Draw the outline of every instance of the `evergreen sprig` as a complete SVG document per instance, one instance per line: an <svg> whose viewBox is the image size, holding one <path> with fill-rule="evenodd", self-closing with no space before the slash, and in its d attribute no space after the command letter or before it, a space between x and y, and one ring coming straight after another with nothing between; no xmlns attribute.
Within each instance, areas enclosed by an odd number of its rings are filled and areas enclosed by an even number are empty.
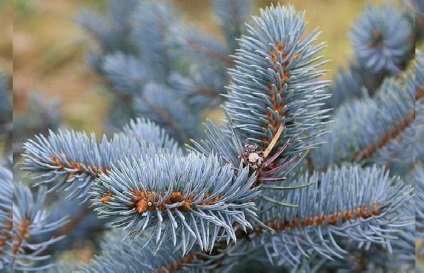
<svg viewBox="0 0 424 273"><path fill-rule="evenodd" d="M93 188L94 204L98 207L97 210L101 216L113 217L112 224L124 228L130 238L138 238L144 230L154 226L154 235L159 246L166 240L172 239L174 245L183 249L183 253L187 253L196 242L202 250L211 250L218 238L228 241L236 241L234 225L245 231L252 228L249 218L256 217L254 201L258 193L252 186L254 178L248 176L248 169L242 169L235 178L231 166L221 166L217 157L205 157L192 153L183 158L165 154L146 160L134 158L121 161L106 174L100 176L98 183Z"/></svg>
<svg viewBox="0 0 424 273"><path fill-rule="evenodd" d="M18 183L12 181L12 173L0 165L0 188L2 193L0 197L0 253L1 261L0 268L3 272L30 271L41 270L50 267L50 263L43 265L39 264L44 261L49 260L50 256L46 251L50 246L64 237L51 235L66 223L67 219L63 216L53 221L48 221L50 211L45 208L46 198L46 187L40 187L36 193L32 193L30 188L22 184Z"/></svg>
<svg viewBox="0 0 424 273"><path fill-rule="evenodd" d="M397 177L390 178L388 173L379 168L373 167L364 169L356 165L350 166L345 165L340 168L332 168L324 173L316 173L302 176L296 184L305 184L310 181L319 181L310 186L288 192L283 198L288 203L297 204L296 208L272 206L264 208L265 213L260 213L260 219L278 233L268 232L257 229L253 236L258 244L266 248L270 260L280 265L287 264L299 264L304 256L310 256L315 252L329 259L341 258L348 253L347 245L339 243L346 239L349 243L366 249L372 244L379 244L390 248L390 242L396 235L399 227L413 225L413 216L403 220L397 209L412 196L413 188L407 186ZM278 197L282 197L278 192L274 192Z"/></svg>
<svg viewBox="0 0 424 273"><path fill-rule="evenodd" d="M118 160L124 157L121 151L131 151L132 156L147 158L163 152L167 150L176 154L181 153L174 140L167 136L164 131L149 121L140 119L131 123L125 127L126 133L117 134L109 141L105 135L98 144L95 134L88 135L73 131L59 131L58 134L51 132L49 137L37 136L35 140L29 140L24 146L26 150L24 156L26 159L23 164L22 169L35 174L34 178L43 184L48 183L54 185L52 190L67 190L69 199L76 197L80 198L89 199L88 193L94 180L102 173L107 173L113 164L117 164Z"/></svg>
<svg viewBox="0 0 424 273"><path fill-rule="evenodd" d="M247 25L248 35L242 37L240 41L240 47L237 51L235 57L236 68L229 70L233 79L229 87L228 101L225 105L234 129L239 135L242 143L249 141L257 144L265 150L277 134L278 130L283 126L283 132L275 145L275 152L279 149L291 138L293 142L285 154L291 154L308 149L313 138L308 132L313 127L315 136L321 135L323 126L320 120L324 118L324 111L319 110L318 106L326 96L323 90L327 82L317 79L325 73L318 69L323 63L316 55L322 49L323 44L313 45L319 33L315 31L308 35L305 34L305 25L303 21L303 14L296 13L293 7L287 7L278 6L261 10L261 17L253 17L254 25Z"/></svg>
<svg viewBox="0 0 424 273"><path fill-rule="evenodd" d="M49 259L49 255L44 254L44 251L51 245L55 243L59 240L63 239L63 236L55 237L52 234L66 223L67 219L63 217L54 221L47 221L49 213L45 208L46 196L46 191L45 187L40 187L35 196L27 186L15 185L14 189L13 226L12 236L13 240L13 247L12 251L13 259L13 266L14 270L38 270L52 266L49 264L42 266L34 266L34 261L40 262ZM37 238L42 236L46 239L41 241ZM48 234L47 239L44 235Z"/></svg>

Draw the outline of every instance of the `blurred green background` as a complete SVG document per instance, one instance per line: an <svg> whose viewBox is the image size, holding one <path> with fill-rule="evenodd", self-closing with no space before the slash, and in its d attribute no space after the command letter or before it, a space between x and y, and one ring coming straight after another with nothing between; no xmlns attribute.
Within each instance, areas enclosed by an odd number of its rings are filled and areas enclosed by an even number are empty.
<svg viewBox="0 0 424 273"><path fill-rule="evenodd" d="M28 94L36 90L42 91L49 98L60 98L65 124L74 129L98 132L102 131L102 123L107 110L107 101L100 91L101 87L101 79L92 72L85 60L85 54L89 47L89 37L77 26L73 20L82 7L90 7L101 10L106 6L106 0L16 0L1 4L1 18L4 23L1 29L3 38L0 44L1 63L0 70L8 75L13 72L14 107L16 113L22 113L26 111ZM322 32L319 42L326 41L328 46L322 53L326 59L332 60L324 67L330 71L325 78L329 78L337 69L338 65L345 63L351 54L351 46L348 38L350 26L368 2L364 0L306 0L276 1L262 0L257 2L257 8L272 4L293 4L298 11L305 10L309 29L319 28ZM210 31L219 37L220 35L211 10L210 0L174 0L175 4L182 8L188 20L206 31ZM12 32L13 34L13 69L12 64Z"/></svg>

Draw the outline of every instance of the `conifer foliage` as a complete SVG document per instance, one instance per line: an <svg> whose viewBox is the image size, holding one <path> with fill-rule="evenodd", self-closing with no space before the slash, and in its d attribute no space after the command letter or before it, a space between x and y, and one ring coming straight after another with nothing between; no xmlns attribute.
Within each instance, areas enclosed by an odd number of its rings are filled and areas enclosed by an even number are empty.
<svg viewBox="0 0 424 273"><path fill-rule="evenodd" d="M420 238L424 235L423 117L424 53L415 49L421 38L410 13L423 14L415 0L395 8L394 4L369 5L352 27L351 38L355 53L350 63L341 69L332 81L324 81L321 67L326 61L320 52L324 45L319 39L317 30L307 33L303 14L291 6L276 5L261 9L255 16L252 1L213 1L213 7L226 38L221 42L185 22L168 1L127 1L109 0L109 17L85 10L77 20L94 38L98 45L88 58L94 70L103 76L114 97L108 122L108 134L101 137L71 130L51 131L25 143L21 169L30 174L30 181L12 182L12 173L4 167L0 171L0 228L1 270L66 272L247 272L332 272L410 272L415 266L415 224ZM88 265L68 264L58 258L69 243L69 238L88 238L94 229L101 239L97 252ZM225 118L219 123L211 121L201 124L206 113L221 104ZM54 209L63 206L60 214Z"/></svg>

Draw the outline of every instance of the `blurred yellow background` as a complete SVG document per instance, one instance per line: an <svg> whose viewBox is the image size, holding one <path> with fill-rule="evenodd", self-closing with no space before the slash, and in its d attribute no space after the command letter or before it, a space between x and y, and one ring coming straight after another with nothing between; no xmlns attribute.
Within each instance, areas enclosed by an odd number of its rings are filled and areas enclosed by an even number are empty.
<svg viewBox="0 0 424 273"><path fill-rule="evenodd" d="M106 0L34 0L30 1L16 0L7 4L2 4L0 15L6 23L1 30L3 39L0 44L0 70L8 75L12 74L12 60L11 56L12 42L11 38L13 20L13 75L14 107L17 114L25 111L28 93L37 90L47 94L46 98L59 98L62 103L65 124L72 128L80 130L100 132L102 123L107 110L107 101L101 94L101 79L93 73L85 60L85 54L88 50L90 41L86 34L77 26L73 20L82 7L90 7L102 10L106 7ZM306 10L306 19L309 23L309 29L319 28L322 32L319 41L327 41L327 47L322 53L326 59L331 59L325 68L331 70L325 78L330 78L340 64L345 63L351 54L351 46L348 38L350 26L366 5L366 0L303 0L279 1L259 0L257 8L272 4L293 4L298 11ZM210 0L174 0L175 3L183 9L187 19L207 31L220 35L211 10Z"/></svg>

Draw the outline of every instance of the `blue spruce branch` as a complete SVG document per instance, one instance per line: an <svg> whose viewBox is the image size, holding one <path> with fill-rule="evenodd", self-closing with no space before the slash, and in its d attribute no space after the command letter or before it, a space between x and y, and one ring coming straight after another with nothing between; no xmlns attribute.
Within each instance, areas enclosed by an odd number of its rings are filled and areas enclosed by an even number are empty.
<svg viewBox="0 0 424 273"><path fill-rule="evenodd" d="M139 119L139 120L130 123L124 130L131 135L121 134L116 134L110 141L104 135L99 144L94 134L89 137L85 134L72 131L59 131L57 134L52 132L48 138L41 135L37 136L35 140L29 140L24 146L26 150L24 156L25 160L23 164L22 169L35 174L34 178L38 180L42 183L54 184L52 190L66 189L70 192L67 193L68 198L72 198L77 197L87 199L89 198L88 192L89 192L93 182L102 173L107 173L113 164L117 164L118 160L124 157L121 151L130 151L134 157L142 157L147 158L163 152L168 149L176 154L181 153L172 139L165 135L164 131L149 121ZM147 142L144 138L149 139L154 139L155 141Z"/></svg>
<svg viewBox="0 0 424 273"><path fill-rule="evenodd" d="M0 269L4 272L9 272L35 270L41 270L50 267L51 263L41 264L45 261L50 259L50 255L45 252L50 246L63 238L63 236L53 236L52 234L66 224L66 217L62 217L54 221L47 221L50 213L44 206L46 199L46 187L40 187L34 195L27 186L12 181L12 173L0 165L0 188L2 192L0 199L0 254L1 260Z"/></svg>
<svg viewBox="0 0 424 273"><path fill-rule="evenodd" d="M231 240L237 241L233 224L244 230L252 227L248 219L256 217L254 200L258 193L255 189L251 188L254 179L248 176L248 169L243 169L236 177L230 166L221 166L216 157L205 157L192 153L183 158L165 154L146 160L135 158L121 161L105 175L101 175L98 182L94 187L94 202L100 215L104 216L113 217L112 224L118 227L124 227L129 238L136 238L142 235L144 230L153 227L156 241L160 245L169 238L177 248L182 248L184 253L190 250L196 242L202 250L211 250L215 242L219 238L225 239L227 243Z"/></svg>
<svg viewBox="0 0 424 273"><path fill-rule="evenodd" d="M257 244L266 247L270 260L278 264L299 263L302 256L308 256L317 253L331 260L336 257L340 258L348 252L339 243L341 238L346 238L353 244L366 247L372 244L388 245L399 227L413 224L412 217L405 219L399 218L397 208L412 197L413 188L404 185L400 178L389 178L388 173L375 167L364 169L358 166L343 166L341 169L333 168L322 174L315 173L301 177L296 184L305 184L310 181L319 181L311 186L296 190L289 191L285 196L278 192L274 191L275 199L282 199L288 203L297 204L296 208L274 206L270 205L263 208L264 213L259 213L260 220L265 223L276 232L266 232L259 228L252 235Z"/></svg>
<svg viewBox="0 0 424 273"><path fill-rule="evenodd" d="M230 70L233 79L229 87L228 101L225 106L233 126L243 143L250 142L258 144L264 151L283 125L283 133L275 145L275 151L279 150L288 140L292 138L292 144L286 154L293 154L310 148L312 136L305 134L313 125L319 136L321 124L320 120L324 117L324 112L316 108L326 96L323 89L327 83L318 79L325 71L317 70L324 62L317 62L320 58L315 55L322 49L323 44L313 45L318 35L315 31L304 38L305 27L302 14L297 14L292 7L286 8L279 6L273 8L261 10L261 17L254 17L254 25L247 25L248 36L243 36L240 42L240 47L235 56L236 67Z"/></svg>

